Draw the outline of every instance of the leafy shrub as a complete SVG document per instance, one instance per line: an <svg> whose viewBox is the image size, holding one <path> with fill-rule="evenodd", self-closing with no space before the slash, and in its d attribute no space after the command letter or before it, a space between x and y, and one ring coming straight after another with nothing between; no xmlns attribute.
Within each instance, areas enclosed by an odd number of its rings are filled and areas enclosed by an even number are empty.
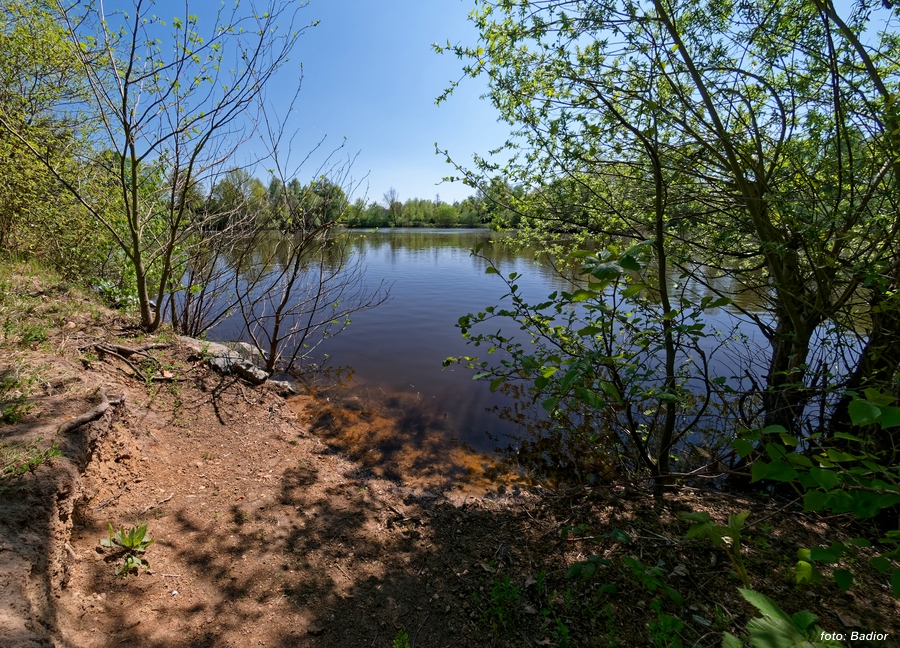
<svg viewBox="0 0 900 648"><path fill-rule="evenodd" d="M900 466L883 461L884 453L878 448L872 448L866 439L848 433L836 432L826 438L818 433L799 439L780 426L771 426L761 430L744 430L733 446L741 457L748 457L755 453L758 445L768 459L758 459L751 465L752 481L768 480L793 484L803 489L804 510L816 512L849 513L860 519L873 518L881 512L900 504ZM900 408L891 405L892 399L872 390L866 390L866 399L856 399L850 403L849 411L853 425L862 427L878 425L882 428L900 427ZM814 563L837 564L847 552L857 547L871 547L872 541L865 538L855 538L846 543L836 542L825 548L800 549L795 572L798 582L815 582L822 579L822 575ZM900 530L892 530L876 540L891 548L870 559L870 565L883 574L889 573L894 596L900 599ZM844 592L853 584L853 574L844 568L833 569L832 577Z"/></svg>
<svg viewBox="0 0 900 648"><path fill-rule="evenodd" d="M823 631L815 624L817 616L807 611L801 611L790 617L773 601L761 593L752 590L739 588L740 594L760 611L762 617L751 620L748 624L749 639L745 643L730 633L724 633L722 644L723 648L742 648L745 644L755 648L840 648L843 644L833 640L823 638Z"/></svg>
<svg viewBox="0 0 900 648"><path fill-rule="evenodd" d="M748 588L750 587L749 579L743 558L742 547L742 529L749 512L729 515L727 524L724 526L713 523L708 512L697 512L693 513L679 514L680 519L696 523L686 533L686 538L704 538L710 541L714 546L725 550L743 584Z"/></svg>

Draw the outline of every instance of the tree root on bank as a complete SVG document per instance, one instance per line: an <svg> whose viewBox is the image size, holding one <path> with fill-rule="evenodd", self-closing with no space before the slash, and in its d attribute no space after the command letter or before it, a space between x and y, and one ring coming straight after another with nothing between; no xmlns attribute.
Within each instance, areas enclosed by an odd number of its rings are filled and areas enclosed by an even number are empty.
<svg viewBox="0 0 900 648"><path fill-rule="evenodd" d="M110 400L108 397L106 387L100 389L101 402L93 408L69 421L66 422L59 426L57 433L62 434L69 432L85 424L101 417L112 404L114 406L125 402L125 394L116 399Z"/></svg>
<svg viewBox="0 0 900 648"><path fill-rule="evenodd" d="M164 371L160 362L155 358L146 352L153 349L167 348L171 345L163 343L153 343L134 348L121 345L103 342L95 344L92 347L101 355L107 355L112 356L122 361L132 370L134 377L157 382L174 382L180 380ZM135 355L140 355L156 364L163 373L157 376L145 377L144 374L129 358Z"/></svg>
<svg viewBox="0 0 900 648"><path fill-rule="evenodd" d="M111 352L123 357L129 357L132 355L138 354L150 357L146 352L150 350L168 348L172 345L165 343L153 343L147 344L134 348L116 344L108 343L99 343L93 346L99 351Z"/></svg>

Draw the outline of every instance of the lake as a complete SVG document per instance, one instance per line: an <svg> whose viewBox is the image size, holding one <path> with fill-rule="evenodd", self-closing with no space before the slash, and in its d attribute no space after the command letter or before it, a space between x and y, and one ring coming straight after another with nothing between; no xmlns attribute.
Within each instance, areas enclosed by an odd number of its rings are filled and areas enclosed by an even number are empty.
<svg viewBox="0 0 900 648"><path fill-rule="evenodd" d="M499 414L516 403L508 394L490 391L486 382L472 380L473 372L460 366L441 367L446 357L465 355L487 357L487 348L468 345L455 324L461 316L499 303L507 288L497 276L485 274L486 262L470 253L478 243L487 243L483 251L503 274L520 273L516 282L526 300L534 304L555 290L571 290L574 285L546 264L536 263L533 250L516 248L503 242L511 235L487 230L429 229L394 229L390 230L342 232L364 267L363 288L373 292L382 282L390 287L390 299L382 305L352 315L352 324L317 348L319 362L328 354L328 367L347 367L349 378L338 392L329 390L330 398L357 402L359 410L387 412L398 435L393 444L423 447L420 465L450 445L463 446L482 453L514 444L519 427ZM702 316L710 336L700 342L710 357L711 376L723 376L738 390L749 376L760 377L765 370L769 346L757 326L740 315L735 307L708 309ZM673 273L669 286L694 301L711 292L697 281L689 282ZM233 321L214 330L212 337L225 340L240 337ZM721 284L730 280L710 275L706 281L726 293L737 293L734 286ZM741 308L765 316L762 310L744 296ZM498 320L496 327L513 334L517 328L508 320ZM374 434L370 418L359 422L362 435ZM531 414L541 417L540 406L530 406ZM328 413L331 428L337 426Z"/></svg>
<svg viewBox="0 0 900 648"><path fill-rule="evenodd" d="M383 281L390 286L390 301L352 316L352 325L320 346L332 366L351 366L353 373L345 391L370 399L403 403L418 408L429 421L444 421L444 432L449 440L456 440L478 450L491 450L516 430L513 424L500 418L495 410L512 404L510 397L490 392L486 383L472 380L473 372L458 366L442 368L442 361L449 356L474 355L487 349L468 346L455 325L460 316L496 303L506 288L495 276L485 275L485 261L471 256L471 250L480 242L496 241L486 249L503 273L522 272L521 288L534 300L569 285L548 267L535 264L531 250L514 251L502 242L507 235L486 230L426 229L395 229L380 231L348 231L344 235L350 237L355 253L361 255L365 268L365 283L372 291Z"/></svg>

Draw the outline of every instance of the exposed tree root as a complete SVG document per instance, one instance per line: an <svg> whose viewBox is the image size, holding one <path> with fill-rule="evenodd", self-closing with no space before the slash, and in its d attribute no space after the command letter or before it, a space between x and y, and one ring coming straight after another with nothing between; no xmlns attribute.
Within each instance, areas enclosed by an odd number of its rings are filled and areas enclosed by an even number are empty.
<svg viewBox="0 0 900 648"><path fill-rule="evenodd" d="M125 401L125 394L116 399L110 400L108 397L106 387L100 389L101 402L93 408L69 421L65 422L58 428L57 432L61 434L69 432L89 422L97 419L101 417L111 405L117 405Z"/></svg>
<svg viewBox="0 0 900 648"><path fill-rule="evenodd" d="M160 343L153 343L134 348L121 345L103 342L93 345L95 350L100 354L112 356L124 362L133 372L135 377L144 377L143 373L129 358L135 355L140 355L161 367L159 361L147 353L148 350L166 348L171 345ZM151 377L150 380L161 381L175 381L176 379L171 376L162 375Z"/></svg>

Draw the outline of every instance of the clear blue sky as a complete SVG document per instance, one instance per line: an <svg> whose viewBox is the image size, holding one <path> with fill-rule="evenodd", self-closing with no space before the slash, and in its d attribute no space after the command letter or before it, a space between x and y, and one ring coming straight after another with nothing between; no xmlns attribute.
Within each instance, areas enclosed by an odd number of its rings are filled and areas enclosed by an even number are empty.
<svg viewBox="0 0 900 648"><path fill-rule="evenodd" d="M284 77L284 90L290 89L299 62L303 62L304 76L296 113L290 121L307 147L327 135L325 146L338 144L346 137L346 151L359 154L352 170L356 179L368 173L368 200L381 201L383 193L393 186L403 201L411 197L432 198L439 193L443 200L452 202L472 194L472 189L459 183L437 185L442 177L455 174L443 156L434 155L435 141L462 163L470 163L474 151L484 154L504 141L509 129L497 121L497 114L488 101L479 98L487 89L482 79L465 79L449 100L438 107L434 100L452 81L460 79L463 62L451 55L434 53L432 43L476 44L478 33L466 17L475 4L470 0L314 0L299 13L303 21L321 21L301 38L290 63L291 73ZM270 97L280 90L269 88ZM354 197L363 195L365 185Z"/></svg>

